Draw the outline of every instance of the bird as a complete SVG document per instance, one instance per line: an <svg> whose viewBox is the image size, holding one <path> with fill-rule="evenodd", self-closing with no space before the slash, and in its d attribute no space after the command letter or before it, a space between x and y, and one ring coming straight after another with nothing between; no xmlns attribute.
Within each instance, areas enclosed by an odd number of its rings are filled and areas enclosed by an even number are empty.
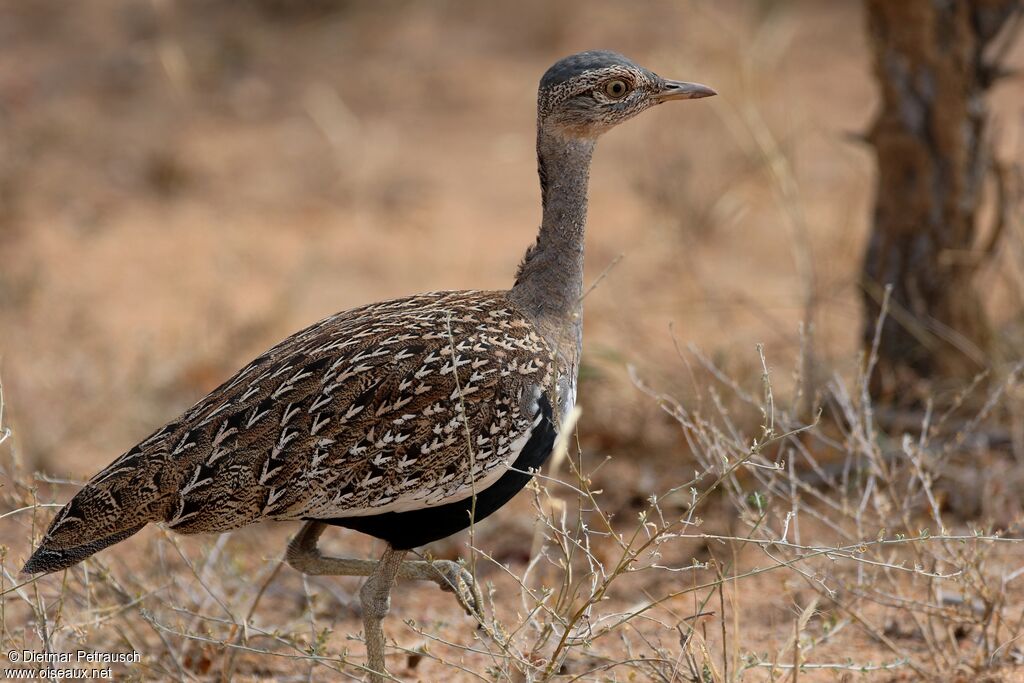
<svg viewBox="0 0 1024 683"><path fill-rule="evenodd" d="M537 151L542 217L536 240L523 255L510 290L437 291L366 305L332 315L292 335L256 358L178 417L165 424L90 479L56 515L22 570L27 574L58 572L158 522L180 534L221 533L266 520L304 522L284 554L289 565L306 574L367 576L359 593L371 680L385 675L383 621L390 608L390 590L397 579L430 580L454 594L467 613L481 616L481 594L465 565L453 561L405 559L411 550L466 529L506 504L544 464L575 405L582 340L584 243L591 159L599 136L657 104L716 95L710 86L666 79L611 50L589 50L558 60L541 76L537 98ZM380 560L323 556L317 541L328 526L346 527L384 541Z"/></svg>

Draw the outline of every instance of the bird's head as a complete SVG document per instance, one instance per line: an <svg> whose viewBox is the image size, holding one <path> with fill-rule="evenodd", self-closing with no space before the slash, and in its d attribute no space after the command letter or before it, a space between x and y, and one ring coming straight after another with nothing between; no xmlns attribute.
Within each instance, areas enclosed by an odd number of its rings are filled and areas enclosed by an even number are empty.
<svg viewBox="0 0 1024 683"><path fill-rule="evenodd" d="M564 58L550 67L541 79L538 95L538 115L541 126L567 137L593 139L620 123L657 104L668 101L700 98L716 95L714 90L701 84L667 80L612 51L595 50L578 53Z"/></svg>

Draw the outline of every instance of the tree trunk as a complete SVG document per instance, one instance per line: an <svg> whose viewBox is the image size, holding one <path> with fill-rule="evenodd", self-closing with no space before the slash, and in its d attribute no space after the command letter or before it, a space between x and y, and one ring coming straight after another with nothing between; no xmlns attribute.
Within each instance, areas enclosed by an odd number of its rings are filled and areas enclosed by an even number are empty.
<svg viewBox="0 0 1024 683"><path fill-rule="evenodd" d="M976 247L977 219L984 181L990 167L985 138L987 111L984 96L995 74L983 57L984 49L1020 7L1020 0L866 0L868 25L882 104L870 134L878 167L873 229L862 269L866 317L862 335L868 348L873 342L885 286L892 285L889 311L881 332L876 371L872 379L872 392L877 399L911 403L927 393L966 383L988 366L992 334L973 280L980 261Z"/></svg>

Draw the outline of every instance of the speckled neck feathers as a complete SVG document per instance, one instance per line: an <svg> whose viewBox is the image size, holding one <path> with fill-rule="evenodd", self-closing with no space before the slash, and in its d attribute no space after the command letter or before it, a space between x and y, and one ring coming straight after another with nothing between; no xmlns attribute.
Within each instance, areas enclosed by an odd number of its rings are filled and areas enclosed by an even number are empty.
<svg viewBox="0 0 1024 683"><path fill-rule="evenodd" d="M568 137L539 124L537 144L538 164L542 197L543 217L536 243L528 249L518 270L515 283L510 295L525 311L548 324L569 325L579 319L583 282L584 248L589 172L594 145L594 140Z"/></svg>

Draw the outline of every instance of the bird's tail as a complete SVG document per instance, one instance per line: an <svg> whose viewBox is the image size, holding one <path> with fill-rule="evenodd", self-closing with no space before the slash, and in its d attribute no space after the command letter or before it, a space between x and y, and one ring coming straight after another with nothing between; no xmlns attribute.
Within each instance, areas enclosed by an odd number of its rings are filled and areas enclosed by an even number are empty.
<svg viewBox="0 0 1024 683"><path fill-rule="evenodd" d="M129 452L94 477L60 511L50 525L42 541L22 569L23 573L50 573L70 567L97 552L134 534L148 523L166 519L170 504L165 480L168 476L166 462L159 458L148 458L142 453Z"/></svg>

